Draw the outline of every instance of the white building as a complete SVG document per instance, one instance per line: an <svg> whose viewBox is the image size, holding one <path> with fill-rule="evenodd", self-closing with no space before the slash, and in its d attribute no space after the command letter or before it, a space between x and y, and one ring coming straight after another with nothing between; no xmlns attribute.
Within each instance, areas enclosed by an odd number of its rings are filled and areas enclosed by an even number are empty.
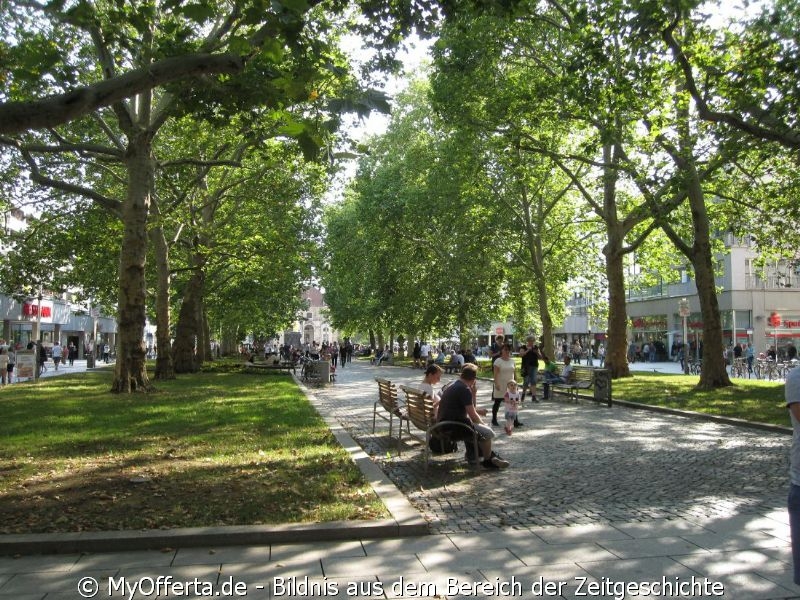
<svg viewBox="0 0 800 600"><path fill-rule="evenodd" d="M324 295L318 287L311 287L303 291L302 296L305 306L299 313L292 330L283 331L281 343L292 345L296 347L312 346L315 341L319 346L335 342L344 343L339 337L339 332L332 328L327 319L326 306Z"/></svg>
<svg viewBox="0 0 800 600"><path fill-rule="evenodd" d="M11 343L25 347L31 341L41 341L46 347L50 347L56 339L66 349L71 343L77 348L81 359L93 339L107 344L113 348L116 342L117 323L115 318L103 316L98 312L93 313L86 307L72 304L68 299L68 294L55 294L43 289L40 294L20 300L0 293L0 317L3 323L2 338ZM2 214L3 232L22 231L27 227L27 217L20 209L12 209ZM6 251L0 245L0 255Z"/></svg>

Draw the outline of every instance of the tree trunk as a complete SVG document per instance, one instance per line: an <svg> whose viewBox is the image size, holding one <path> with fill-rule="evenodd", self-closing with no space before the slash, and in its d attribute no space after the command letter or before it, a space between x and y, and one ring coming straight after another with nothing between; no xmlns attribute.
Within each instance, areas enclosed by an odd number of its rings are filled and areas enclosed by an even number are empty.
<svg viewBox="0 0 800 600"><path fill-rule="evenodd" d="M609 291L609 302L608 329L606 343L606 349L605 368L610 371L612 379L631 376L627 355L627 329L628 319L627 315L622 243L620 236L609 233L607 243L604 250L606 262L606 273Z"/></svg>
<svg viewBox="0 0 800 600"><path fill-rule="evenodd" d="M154 379L159 380L175 379L175 374L171 348L170 333L170 308L169 303L170 287L169 249L164 234L163 227L157 226L150 229L150 238L156 262L157 278L155 310L156 314L156 342L157 354ZM158 214L157 202L153 201L153 213Z"/></svg>
<svg viewBox="0 0 800 600"><path fill-rule="evenodd" d="M698 389L712 389L732 385L727 372L723 354L723 347L721 321L716 290L713 252L711 243L710 226L701 179L697 169L694 153L696 141L692 133L690 112L684 97L679 97L677 112L681 155L674 154L673 159L679 167L682 181L685 182L691 215L694 242L687 253L685 245L675 244L684 251L694 267L696 283L703 321L703 349L701 374Z"/></svg>
<svg viewBox="0 0 800 600"><path fill-rule="evenodd" d="M201 350L201 363L215 360L212 350L211 345L210 324L209 326L208 314L205 303L205 299L203 298L201 312L201 333L202 343L198 346Z"/></svg>
<svg viewBox="0 0 800 600"><path fill-rule="evenodd" d="M703 192L696 170L692 167L690 171L689 184L689 200L691 209L694 238L690 259L694 268L697 288L703 321L703 349L701 374L698 387L702 389L712 389L732 385L726 367L723 352L722 326L716 289L712 250L710 238L710 226Z"/></svg>
<svg viewBox="0 0 800 600"><path fill-rule="evenodd" d="M133 391L147 391L151 388L146 371L145 359L146 353L144 339L146 288L145 271L148 242L147 224L153 180L153 162L151 154L151 139L149 134L140 134L130 139L125 158L128 177L128 187L126 199L122 209L123 237L119 265L118 321L117 356L112 392L129 393Z"/></svg>
<svg viewBox="0 0 800 600"><path fill-rule="evenodd" d="M238 352L238 342L239 338L238 333L238 329L227 326L228 327L223 327L220 343L221 343L221 353L226 356L235 356Z"/></svg>
<svg viewBox="0 0 800 600"><path fill-rule="evenodd" d="M546 283L543 278L537 278L535 282L537 293L537 298L542 326L542 340L540 348L541 352L549 358L554 359L555 355L553 340L553 323L548 304L548 295Z"/></svg>
<svg viewBox="0 0 800 600"><path fill-rule="evenodd" d="M192 373L198 371L200 362L198 357L199 345L199 333L201 325L199 315L204 283L204 272L200 269L194 269L187 283L176 325L175 340L173 346L173 354L175 373Z"/></svg>

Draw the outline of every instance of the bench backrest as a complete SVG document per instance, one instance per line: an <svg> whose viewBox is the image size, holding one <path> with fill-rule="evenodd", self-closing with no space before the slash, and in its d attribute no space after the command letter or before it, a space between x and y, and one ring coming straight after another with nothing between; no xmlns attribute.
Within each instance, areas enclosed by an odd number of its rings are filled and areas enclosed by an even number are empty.
<svg viewBox="0 0 800 600"><path fill-rule="evenodd" d="M435 424L435 416L432 398L423 391L409 386L400 386L406 396L406 409L409 421L417 428L421 430L426 431Z"/></svg>
<svg viewBox="0 0 800 600"><path fill-rule="evenodd" d="M382 406L389 412L395 412L398 407L398 399L396 386L388 380L383 378L375 378L379 389L379 400Z"/></svg>
<svg viewBox="0 0 800 600"><path fill-rule="evenodd" d="M573 368L568 381L575 382L589 382L593 381L594 377L594 369L590 368L585 368L578 366L573 367Z"/></svg>

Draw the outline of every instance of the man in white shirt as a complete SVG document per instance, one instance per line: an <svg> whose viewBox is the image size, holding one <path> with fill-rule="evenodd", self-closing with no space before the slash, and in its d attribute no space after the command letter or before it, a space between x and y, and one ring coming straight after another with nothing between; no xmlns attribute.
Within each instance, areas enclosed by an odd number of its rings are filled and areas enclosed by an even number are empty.
<svg viewBox="0 0 800 600"><path fill-rule="evenodd" d="M431 346L427 342L423 342L421 349L420 355L423 366L426 368L430 360Z"/></svg>
<svg viewBox="0 0 800 600"><path fill-rule="evenodd" d="M62 357L62 348L57 340L53 343L52 352L52 356L54 363L56 372L57 371Z"/></svg>

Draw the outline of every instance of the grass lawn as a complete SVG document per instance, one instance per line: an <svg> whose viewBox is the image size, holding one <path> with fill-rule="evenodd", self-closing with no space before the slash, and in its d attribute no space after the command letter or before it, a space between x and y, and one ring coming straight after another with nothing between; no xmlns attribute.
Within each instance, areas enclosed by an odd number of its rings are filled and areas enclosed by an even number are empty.
<svg viewBox="0 0 800 600"><path fill-rule="evenodd" d="M156 384L159 391L149 395L110 395L111 373L103 371L44 379L38 384L17 384L0 389L0 533L65 532L251 524L267 524L379 518L388 516L385 508L290 377L276 374L245 375L234 372L206 372Z"/></svg>
<svg viewBox="0 0 800 600"><path fill-rule="evenodd" d="M632 377L612 381L612 398L656 406L686 410L790 427L788 412L785 406L783 383L749 379L734 379L735 386L710 391L694 390L700 376L694 375L654 374L637 373Z"/></svg>

